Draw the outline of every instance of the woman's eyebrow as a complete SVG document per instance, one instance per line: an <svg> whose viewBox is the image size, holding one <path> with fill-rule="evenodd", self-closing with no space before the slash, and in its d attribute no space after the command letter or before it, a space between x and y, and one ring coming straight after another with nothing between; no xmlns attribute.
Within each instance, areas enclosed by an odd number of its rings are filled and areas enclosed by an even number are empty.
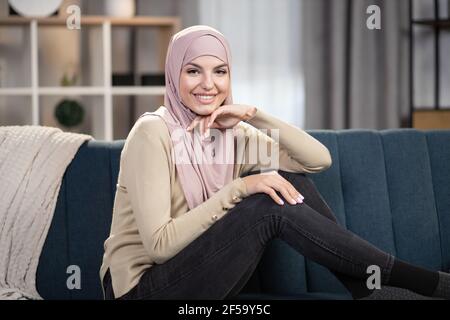
<svg viewBox="0 0 450 320"><path fill-rule="evenodd" d="M188 63L187 64L187 65L191 65L200 69L202 69L202 67L201 66L191 62L190 62ZM228 67L228 64L224 63L224 64L219 65L214 68L217 68L224 67L224 66Z"/></svg>

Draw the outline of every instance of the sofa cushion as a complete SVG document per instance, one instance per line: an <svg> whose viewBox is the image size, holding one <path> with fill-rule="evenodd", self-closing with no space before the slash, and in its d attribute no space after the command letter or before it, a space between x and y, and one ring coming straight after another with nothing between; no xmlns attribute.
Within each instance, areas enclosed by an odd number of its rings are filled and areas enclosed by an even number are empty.
<svg viewBox="0 0 450 320"><path fill-rule="evenodd" d="M112 217L113 195L113 189L111 173L111 143L96 141L89 141L81 146L78 152L66 171L63 180L63 186L60 191L54 217L43 250L38 267L37 278L37 288L42 297L48 299L101 299L102 295L99 277L99 268L101 264L103 252L103 244L109 233ZM79 267L81 274L80 288L69 289L65 282L71 274L66 273L68 267L73 265Z"/></svg>

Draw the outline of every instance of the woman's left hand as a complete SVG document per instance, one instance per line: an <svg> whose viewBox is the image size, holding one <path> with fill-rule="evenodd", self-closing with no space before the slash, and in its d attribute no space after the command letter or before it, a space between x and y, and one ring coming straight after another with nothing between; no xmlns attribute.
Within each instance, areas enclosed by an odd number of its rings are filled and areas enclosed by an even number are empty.
<svg viewBox="0 0 450 320"><path fill-rule="evenodd" d="M200 125L200 132L202 135L209 129L215 129L213 128L221 129L232 128L237 125L241 121L246 121L252 118L256 114L257 108L253 106L236 104L226 105L221 106L208 116L197 116L188 127L187 130L190 131L198 125Z"/></svg>

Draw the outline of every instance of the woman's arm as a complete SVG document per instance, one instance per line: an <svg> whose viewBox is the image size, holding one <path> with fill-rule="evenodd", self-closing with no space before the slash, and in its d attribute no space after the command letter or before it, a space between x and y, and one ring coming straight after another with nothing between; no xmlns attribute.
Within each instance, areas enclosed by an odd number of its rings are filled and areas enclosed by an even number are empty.
<svg viewBox="0 0 450 320"><path fill-rule="evenodd" d="M264 141L271 147L279 150L279 169L284 171L293 172L303 172L314 173L322 171L330 167L332 163L332 159L329 150L319 141L304 131L299 128L289 124L257 108L255 116L246 122L257 129L279 129L279 142L277 142L263 132L244 124L243 125L249 136L256 136L259 142ZM264 166L259 158L256 164L247 164L243 166L242 173L264 169ZM247 143L251 143L251 138Z"/></svg>
<svg viewBox="0 0 450 320"><path fill-rule="evenodd" d="M144 120L130 135L123 157L124 178L122 182L130 196L131 204L142 241L144 246L155 263L161 264L170 259L205 231L225 214L230 209L247 196L246 186L241 178L232 181L199 206L175 218L171 217L171 192L169 162L170 149L168 151L161 132L164 127L159 127L160 122L153 120Z"/></svg>
<svg viewBox="0 0 450 320"><path fill-rule="evenodd" d="M237 160L242 162L242 151L249 155L249 160L256 163L253 165L241 167L240 174L250 171L261 169L266 161L272 160L270 164L266 164L266 169L280 169L292 172L308 172L312 173L321 171L330 167L332 162L331 156L328 149L316 139L304 131L294 126L282 121L259 109L253 106L247 105L234 104L230 105L224 105L215 110L210 116L199 116L189 125L189 130L199 124L201 132L205 131L206 125L210 128L231 128L236 126L244 130L244 147L242 144L242 139L238 138L237 151L238 149ZM259 154L259 147L265 145L270 149L276 152L273 158L268 155ZM260 129L270 130L273 138L273 129L278 130L279 136L277 142ZM253 161L255 157L256 152L257 162ZM245 120L248 124L240 122ZM257 141L258 147L254 146ZM238 136L242 133L238 132Z"/></svg>

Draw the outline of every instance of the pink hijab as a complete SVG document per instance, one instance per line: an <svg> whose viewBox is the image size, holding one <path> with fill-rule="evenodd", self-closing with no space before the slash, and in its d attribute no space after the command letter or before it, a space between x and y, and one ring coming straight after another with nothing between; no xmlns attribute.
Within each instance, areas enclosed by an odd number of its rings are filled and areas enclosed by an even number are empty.
<svg viewBox="0 0 450 320"><path fill-rule="evenodd" d="M146 112L142 116L150 114L160 116L165 122L169 130L172 142L172 158L175 162L178 174L189 209L194 208L209 198L225 185L233 180L234 158L234 130L219 129L211 129L211 136L207 139L202 139L196 129L190 132L185 131L197 115L182 103L179 91L179 80L182 68L188 63L200 56L209 55L214 56L228 64L229 71L231 77L231 55L228 43L220 32L208 26L199 25L186 28L173 36L169 44L166 59L165 68L166 90L164 100L165 107L161 107L155 112ZM232 104L231 85L230 91L223 104Z"/></svg>

